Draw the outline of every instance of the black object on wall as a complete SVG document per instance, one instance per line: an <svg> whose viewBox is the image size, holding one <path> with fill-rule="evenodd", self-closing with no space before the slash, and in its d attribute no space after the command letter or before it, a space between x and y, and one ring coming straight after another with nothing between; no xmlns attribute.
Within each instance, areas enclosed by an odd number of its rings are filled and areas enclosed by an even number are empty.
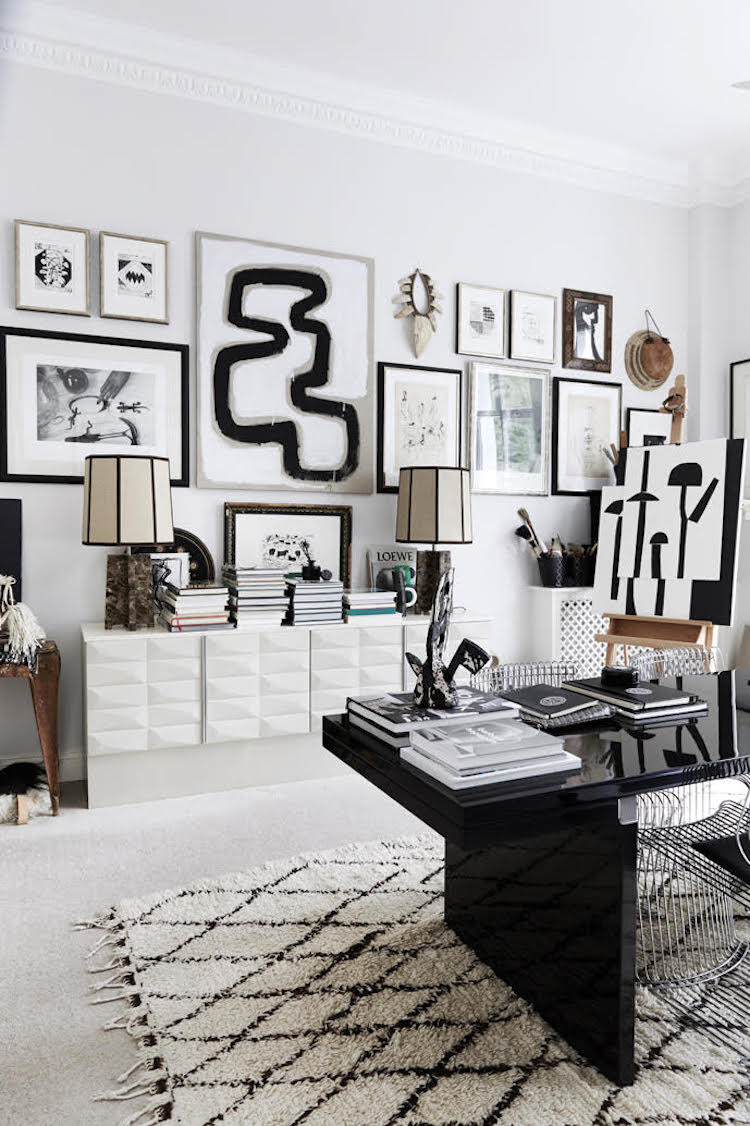
<svg viewBox="0 0 750 1126"><path fill-rule="evenodd" d="M13 590L13 594L16 601L20 601L22 596L21 584L22 576L22 503L20 499L0 499L0 574L11 575L17 580Z"/></svg>

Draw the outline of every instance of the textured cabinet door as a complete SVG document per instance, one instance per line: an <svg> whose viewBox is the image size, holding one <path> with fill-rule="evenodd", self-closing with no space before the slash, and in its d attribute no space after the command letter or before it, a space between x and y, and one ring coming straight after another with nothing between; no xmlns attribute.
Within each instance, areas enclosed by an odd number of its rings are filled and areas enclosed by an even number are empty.
<svg viewBox="0 0 750 1126"><path fill-rule="evenodd" d="M258 631L240 631L207 636L205 642L206 742L226 742L258 737L260 732L260 636Z"/></svg>
<svg viewBox="0 0 750 1126"><path fill-rule="evenodd" d="M379 694L401 690L403 677L403 627L399 618L399 624L382 626L351 626L332 628L312 628L310 644L311 664L311 723L313 731L320 729L322 715L345 711L347 697L351 695Z"/></svg>
<svg viewBox="0 0 750 1126"><path fill-rule="evenodd" d="M115 637L86 645L86 721L88 754L93 756L115 754L124 751L146 750L148 743L147 647L145 638Z"/></svg>
<svg viewBox="0 0 750 1126"><path fill-rule="evenodd" d="M148 749L196 745L202 742L202 639L195 634L184 634L175 633L147 639L148 727Z"/></svg>
<svg viewBox="0 0 750 1126"><path fill-rule="evenodd" d="M260 737L271 737L289 734L302 734L310 732L310 631L289 627L261 632L259 636L259 649L260 675L259 679Z"/></svg>

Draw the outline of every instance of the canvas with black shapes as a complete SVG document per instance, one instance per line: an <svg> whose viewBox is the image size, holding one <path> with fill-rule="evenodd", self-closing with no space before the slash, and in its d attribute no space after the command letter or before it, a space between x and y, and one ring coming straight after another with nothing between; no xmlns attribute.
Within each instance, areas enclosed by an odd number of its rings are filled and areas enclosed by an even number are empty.
<svg viewBox="0 0 750 1126"><path fill-rule="evenodd" d="M601 521L593 603L599 613L665 617L683 620L703 620L719 624L732 624L744 443L739 439L719 439L699 443L629 449L623 485L602 489Z"/></svg>

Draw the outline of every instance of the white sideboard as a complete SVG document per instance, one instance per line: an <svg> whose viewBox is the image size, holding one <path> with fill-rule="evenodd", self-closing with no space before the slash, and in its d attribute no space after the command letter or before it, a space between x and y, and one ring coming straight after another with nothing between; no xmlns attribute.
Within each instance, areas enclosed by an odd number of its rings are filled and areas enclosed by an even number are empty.
<svg viewBox="0 0 750 1126"><path fill-rule="evenodd" d="M348 769L321 748L319 733L323 714L345 710L347 695L403 690L414 682L404 656L407 649L422 657L429 620L425 617L374 617L342 624L172 634L160 628L139 631L105 630L102 624L83 625L84 711L89 805L94 807L340 774ZM489 647L491 624L488 618L465 615L454 619L449 647L467 636Z"/></svg>

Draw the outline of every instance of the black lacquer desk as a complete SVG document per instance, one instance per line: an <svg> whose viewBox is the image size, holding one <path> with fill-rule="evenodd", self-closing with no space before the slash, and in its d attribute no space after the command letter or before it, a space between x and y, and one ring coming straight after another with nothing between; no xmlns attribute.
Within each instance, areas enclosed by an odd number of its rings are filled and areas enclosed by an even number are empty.
<svg viewBox="0 0 750 1126"><path fill-rule="evenodd" d="M445 921L497 974L523 996L574 1046L619 1086L633 1083L634 1063L637 819L637 795L666 788L750 772L750 671L665 681L683 686L710 701L709 716L686 724L653 727L636 733L614 722L565 734L566 749L582 758L577 772L456 792L401 762L397 751L349 724L345 716L324 717L322 745L445 838Z"/></svg>

